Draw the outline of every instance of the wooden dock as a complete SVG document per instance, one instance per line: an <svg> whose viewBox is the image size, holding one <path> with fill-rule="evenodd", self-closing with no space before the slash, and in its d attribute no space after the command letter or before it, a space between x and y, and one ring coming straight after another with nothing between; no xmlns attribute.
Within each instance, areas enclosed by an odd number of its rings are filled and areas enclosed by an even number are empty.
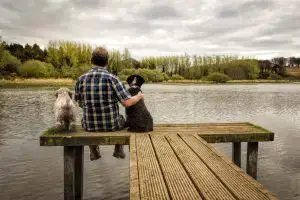
<svg viewBox="0 0 300 200"><path fill-rule="evenodd" d="M130 145L130 199L216 199L247 199L251 200L270 199L277 199L272 194L259 183L255 179L257 175L257 164L258 142L269 141L274 141L274 134L260 127L247 123L205 123L200 124L172 124L156 125L152 134L138 133L130 133L126 131L121 131L109 133L92 132L84 132L80 127L74 133L56 133L55 129L50 129L40 137L40 142L41 146L64 146L64 187L65 199L83 199L83 146L94 144L106 145L123 144ZM231 142L233 145L233 157L234 163L211 146L207 142L213 143L220 142ZM239 167L241 162L241 142L248 142L247 155L247 170L248 175Z"/></svg>

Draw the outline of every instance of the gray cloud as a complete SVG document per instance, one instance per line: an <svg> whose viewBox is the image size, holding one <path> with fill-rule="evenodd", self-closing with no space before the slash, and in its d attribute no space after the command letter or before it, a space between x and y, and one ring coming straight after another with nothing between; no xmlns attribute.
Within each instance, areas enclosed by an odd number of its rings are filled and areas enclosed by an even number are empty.
<svg viewBox="0 0 300 200"><path fill-rule="evenodd" d="M230 5L229 3L221 6L220 5L216 15L221 18L233 17L237 17L243 15L249 14L253 16L254 13L256 13L260 14L265 11L274 9L276 7L276 3L275 1L267 0L250 0L252 1L243 2L245 3Z"/></svg>
<svg viewBox="0 0 300 200"><path fill-rule="evenodd" d="M299 18L300 2L296 0L279 1L273 0L249 0L244 1L234 0L216 3L208 0L195 0L170 2L166 1L155 1L147 0L143 1L135 0L126 1L114 0L19 0L13 1L7 0L0 0L0 35L9 42L36 43L46 46L49 40L58 39L81 41L97 44L105 45L109 48L121 49L128 47L136 57L182 52L202 54L216 53L220 54L225 53L239 54L263 57L273 56L276 52L284 54L296 55L300 44L300 29Z"/></svg>
<svg viewBox="0 0 300 200"><path fill-rule="evenodd" d="M167 5L155 5L148 8L144 11L143 16L144 16L149 19L154 19L171 18L176 18L180 16L178 12L176 11L174 7Z"/></svg>
<svg viewBox="0 0 300 200"><path fill-rule="evenodd" d="M80 9L92 9L99 8L99 6L100 6L104 7L103 6L107 5L107 4L106 0L99 0L101 1L97 0L69 0L70 4L73 4L74 7Z"/></svg>

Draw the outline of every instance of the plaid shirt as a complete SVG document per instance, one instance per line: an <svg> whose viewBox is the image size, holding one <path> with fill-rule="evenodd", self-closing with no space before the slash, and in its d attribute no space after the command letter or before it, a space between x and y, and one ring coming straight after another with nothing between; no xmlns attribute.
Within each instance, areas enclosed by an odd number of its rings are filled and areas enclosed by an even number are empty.
<svg viewBox="0 0 300 200"><path fill-rule="evenodd" d="M83 114L82 125L85 130L90 131L115 131L122 128L124 121L120 118L124 118L119 113L119 109L118 102L122 102L132 97L128 92L123 84L118 77L108 72L105 68L101 67L94 67L87 73L81 76L78 80L75 87L75 99L83 110Z"/></svg>

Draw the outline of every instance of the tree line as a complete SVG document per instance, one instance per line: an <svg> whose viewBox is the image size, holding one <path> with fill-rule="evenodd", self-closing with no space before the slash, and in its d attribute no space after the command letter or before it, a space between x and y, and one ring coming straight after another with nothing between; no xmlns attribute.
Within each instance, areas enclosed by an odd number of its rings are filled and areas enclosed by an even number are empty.
<svg viewBox="0 0 300 200"><path fill-rule="evenodd" d="M129 50L125 48L123 51L115 50L109 50L109 61L108 70L124 79L129 73L139 73L145 76L150 81L160 81L172 79L191 79L195 80L206 79L211 73L218 73L227 76L231 79L248 79L267 78L272 74L286 76L285 66L294 67L300 67L300 58L293 57L287 58L280 57L269 60L257 60L250 57L226 56L202 56L185 54L181 56L169 56L147 57L143 58L139 61L133 59ZM28 78L52 77L59 78L71 78L76 79L91 68L91 54L93 49L91 45L87 44L68 41L50 41L45 49L40 48L39 44L28 45L30 44L23 45L16 43L8 43L0 39L0 77L5 78L23 77Z"/></svg>

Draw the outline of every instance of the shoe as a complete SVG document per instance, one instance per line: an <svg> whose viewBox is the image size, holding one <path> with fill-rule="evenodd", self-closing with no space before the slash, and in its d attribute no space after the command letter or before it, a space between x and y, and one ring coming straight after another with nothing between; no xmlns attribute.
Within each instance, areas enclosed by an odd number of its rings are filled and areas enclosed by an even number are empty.
<svg viewBox="0 0 300 200"><path fill-rule="evenodd" d="M96 146L90 146L90 159L91 161L98 160L100 157L101 159L100 149L99 151L99 146L95 147Z"/></svg>
<svg viewBox="0 0 300 200"><path fill-rule="evenodd" d="M126 155L124 152L123 145L115 145L115 147L113 155L114 157L123 159L127 156Z"/></svg>

